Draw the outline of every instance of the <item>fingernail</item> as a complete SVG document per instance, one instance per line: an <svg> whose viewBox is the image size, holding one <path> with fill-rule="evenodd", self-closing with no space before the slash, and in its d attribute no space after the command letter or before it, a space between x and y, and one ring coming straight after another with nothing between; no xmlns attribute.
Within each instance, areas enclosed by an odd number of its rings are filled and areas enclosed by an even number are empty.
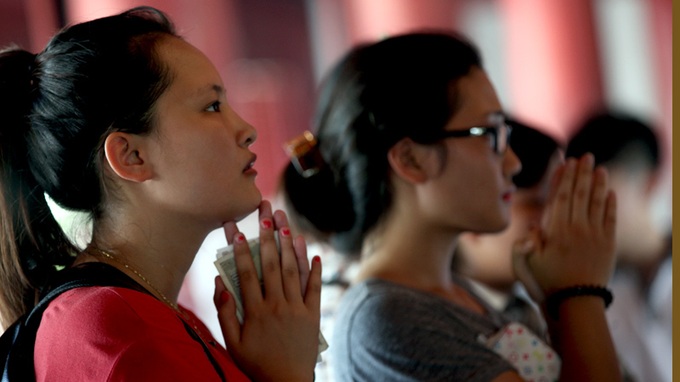
<svg viewBox="0 0 680 382"><path fill-rule="evenodd" d="M593 164L595 159L593 154L591 153L587 153L585 157L586 163L591 165Z"/></svg>
<svg viewBox="0 0 680 382"><path fill-rule="evenodd" d="M313 257L312 261L316 263L320 263L321 261L320 256L317 255Z"/></svg>
<svg viewBox="0 0 680 382"><path fill-rule="evenodd" d="M228 292L224 291L223 291L220 296L220 303L222 304L226 303L229 300L230 296Z"/></svg>
<svg viewBox="0 0 680 382"><path fill-rule="evenodd" d="M534 247L534 242L531 240L527 240L521 243L519 248L521 252L525 253L531 251Z"/></svg>
<svg viewBox="0 0 680 382"><path fill-rule="evenodd" d="M246 241L245 237L242 233L238 232L234 237L234 241L237 243L242 243Z"/></svg>
<svg viewBox="0 0 680 382"><path fill-rule="evenodd" d="M288 227L284 227L280 229L282 236L286 236L286 237L290 236L291 233L289 228Z"/></svg>
<svg viewBox="0 0 680 382"><path fill-rule="evenodd" d="M266 229L270 229L273 227L273 223L271 219L267 218L265 218L261 220L261 227Z"/></svg>

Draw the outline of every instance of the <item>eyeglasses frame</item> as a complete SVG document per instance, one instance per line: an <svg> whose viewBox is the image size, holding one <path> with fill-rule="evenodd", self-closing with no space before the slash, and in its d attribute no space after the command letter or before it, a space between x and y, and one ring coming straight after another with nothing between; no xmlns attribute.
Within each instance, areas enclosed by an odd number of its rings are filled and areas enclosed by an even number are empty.
<svg viewBox="0 0 680 382"><path fill-rule="evenodd" d="M512 126L508 122L504 121L497 126L474 126L466 129L458 130L441 130L429 136L427 140L430 141L436 141L451 138L479 137L489 134L493 136L493 151L499 155L504 154L510 145L510 139L512 131ZM499 130L504 127L507 129L507 134L503 148L502 152L499 147Z"/></svg>

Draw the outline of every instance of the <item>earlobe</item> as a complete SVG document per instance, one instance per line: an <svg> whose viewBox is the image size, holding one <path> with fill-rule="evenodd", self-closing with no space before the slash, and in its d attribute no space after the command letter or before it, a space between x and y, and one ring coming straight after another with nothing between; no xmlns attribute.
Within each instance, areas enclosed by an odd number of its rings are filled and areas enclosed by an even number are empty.
<svg viewBox="0 0 680 382"><path fill-rule="evenodd" d="M104 145L106 159L110 167L115 174L123 179L135 182L142 182L151 178L152 173L150 163L145 158L141 137L137 135L119 132L115 132L106 137Z"/></svg>
<svg viewBox="0 0 680 382"><path fill-rule="evenodd" d="M405 138L395 144L388 152L388 161L395 174L406 181L412 183L424 183L429 177L420 162L421 161L420 148L411 139Z"/></svg>

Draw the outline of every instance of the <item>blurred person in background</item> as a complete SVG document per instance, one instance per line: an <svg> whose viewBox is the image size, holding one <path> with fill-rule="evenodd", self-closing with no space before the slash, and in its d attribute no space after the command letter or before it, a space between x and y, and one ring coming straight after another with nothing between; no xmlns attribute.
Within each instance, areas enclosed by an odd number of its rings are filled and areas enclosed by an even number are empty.
<svg viewBox="0 0 680 382"><path fill-rule="evenodd" d="M671 231L654 219L653 210L657 188L659 183L660 153L658 138L651 126L634 116L616 112L601 112L588 117L571 139L566 152L567 156L578 157L589 151L594 155L596 164L604 166L608 169L611 187L616 193L618 201L616 240L617 265L610 285L616 297L615 301L607 312L608 321L617 350L624 366L638 381L672 381L672 276Z"/></svg>

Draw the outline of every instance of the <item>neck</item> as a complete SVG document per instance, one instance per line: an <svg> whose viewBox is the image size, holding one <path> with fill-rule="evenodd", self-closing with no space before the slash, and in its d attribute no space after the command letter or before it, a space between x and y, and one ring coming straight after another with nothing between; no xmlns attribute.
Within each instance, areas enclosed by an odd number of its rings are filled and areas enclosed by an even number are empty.
<svg viewBox="0 0 680 382"><path fill-rule="evenodd" d="M381 278L415 288L432 291L439 291L451 289L452 281L450 268L454 249L457 242L458 233L450 230L445 230L428 224L418 215L417 211L408 211L395 207L383 222L365 241L362 257L362 264L358 279L374 278Z"/></svg>
<svg viewBox="0 0 680 382"><path fill-rule="evenodd" d="M141 216L137 214L134 219L120 219L110 218L97 222L90 247L99 250L99 256L90 250L81 261L100 261L105 262L123 271L159 298L176 308L177 300L184 278L190 267L199 248L210 230L190 223L187 219L175 219L150 215ZM102 255L103 251L111 256Z"/></svg>
<svg viewBox="0 0 680 382"><path fill-rule="evenodd" d="M107 263L116 265L120 269L126 272L130 272L138 279L140 284L152 294L169 306L179 312L179 308L177 303L175 300L171 300L145 276L136 269L109 252L91 245L86 248L85 253L95 257Z"/></svg>
<svg viewBox="0 0 680 382"><path fill-rule="evenodd" d="M463 288L454 283L451 268L454 251L460 232L448 227L444 227L419 214L417 210L402 208L396 204L380 225L364 242L360 272L356 281L372 278L378 278L437 295L453 303L480 314L485 314L485 308Z"/></svg>

